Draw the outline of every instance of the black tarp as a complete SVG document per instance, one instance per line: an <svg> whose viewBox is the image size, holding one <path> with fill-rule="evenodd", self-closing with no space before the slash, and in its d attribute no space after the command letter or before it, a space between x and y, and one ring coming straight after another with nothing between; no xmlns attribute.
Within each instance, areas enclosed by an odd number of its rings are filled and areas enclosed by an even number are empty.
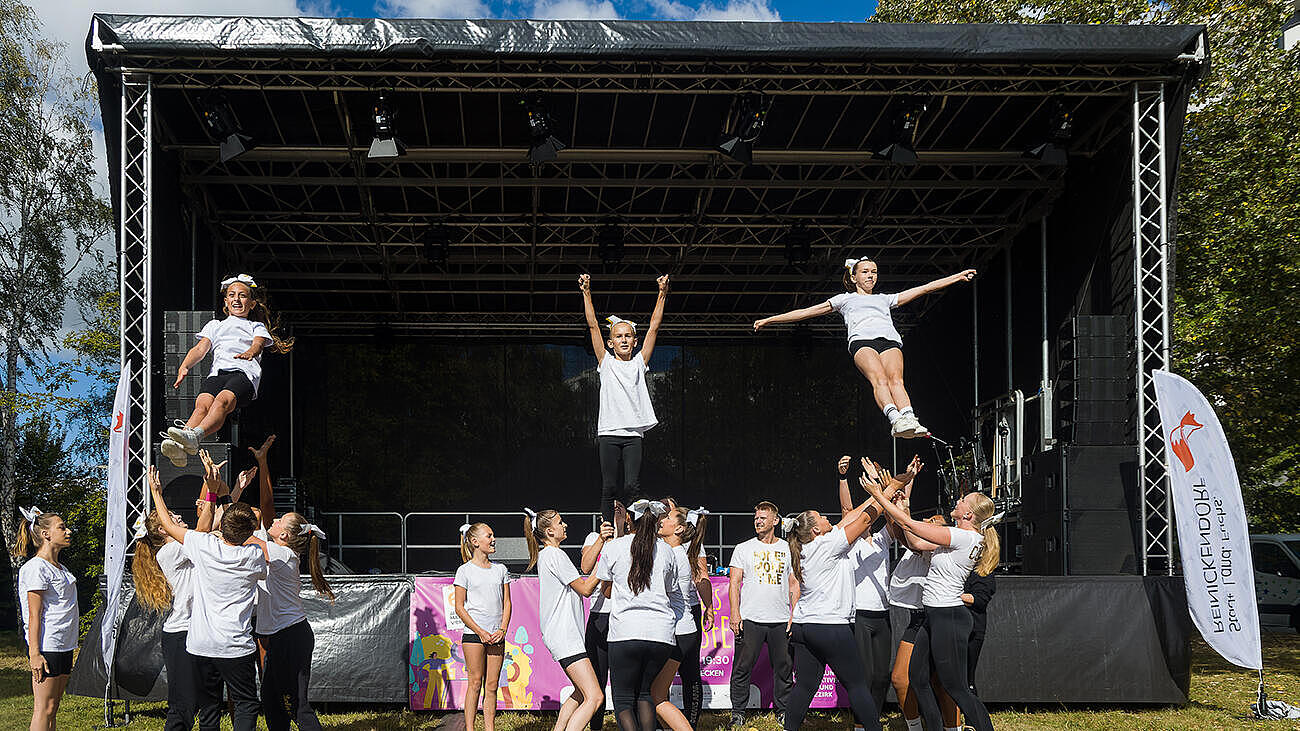
<svg viewBox="0 0 1300 731"><path fill-rule="evenodd" d="M331 577L330 583L337 596L333 601L316 596L308 580L304 580L302 593L305 609L316 636L310 691L312 701L354 703L407 703L407 671L409 652L409 606L412 581L404 576L371 576L363 577ZM128 581L123 587L125 610L117 647L115 697L128 700L162 701L166 699L167 687L160 646L161 616L141 609L133 599L133 589ZM103 698L106 674L97 649L101 618L95 617L67 687L70 694Z"/></svg>
<svg viewBox="0 0 1300 731"><path fill-rule="evenodd" d="M222 55L316 52L332 56L512 55L519 56L675 58L686 57L751 58L762 60L835 58L839 59L929 61L1004 61L1173 62L1180 54L1193 52L1205 32L1202 26L942 24L697 22L610 20L449 20L210 17L95 14L101 40L134 52L176 52Z"/></svg>

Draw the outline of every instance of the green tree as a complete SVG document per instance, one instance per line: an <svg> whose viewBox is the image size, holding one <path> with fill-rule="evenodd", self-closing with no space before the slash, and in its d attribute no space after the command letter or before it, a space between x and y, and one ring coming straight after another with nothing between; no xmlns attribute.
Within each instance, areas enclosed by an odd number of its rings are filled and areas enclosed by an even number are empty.
<svg viewBox="0 0 1300 731"><path fill-rule="evenodd" d="M1011 0L882 0L873 19L881 22L1152 23L1201 24L1207 26L1212 60L1210 74L1192 94L1182 145L1177 196L1177 264L1174 291L1174 369L1194 382L1214 404L1234 451L1252 529L1260 531L1294 531L1300 524L1300 447L1295 436L1300 428L1300 353L1293 334L1300 323L1300 105L1300 50L1278 48L1281 27L1292 11L1292 3L1282 0L1250 0L1238 3L1192 0L1151 3L1141 0L1055 0L1031 5Z"/></svg>

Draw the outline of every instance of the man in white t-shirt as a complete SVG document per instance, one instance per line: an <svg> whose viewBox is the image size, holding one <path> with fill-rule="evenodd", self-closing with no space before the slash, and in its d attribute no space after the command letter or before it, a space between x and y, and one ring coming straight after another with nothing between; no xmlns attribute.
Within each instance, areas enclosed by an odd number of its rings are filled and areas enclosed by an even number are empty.
<svg viewBox="0 0 1300 731"><path fill-rule="evenodd" d="M792 668L788 644L788 637L792 608L798 602L799 587L792 575L789 544L774 534L780 519L777 505L764 500L755 507L754 522L756 537L736 546L729 565L730 627L735 637L735 649L730 688L733 725L743 725L749 697L750 677L761 649L766 644L774 678L774 709L779 719L783 716L792 681Z"/></svg>

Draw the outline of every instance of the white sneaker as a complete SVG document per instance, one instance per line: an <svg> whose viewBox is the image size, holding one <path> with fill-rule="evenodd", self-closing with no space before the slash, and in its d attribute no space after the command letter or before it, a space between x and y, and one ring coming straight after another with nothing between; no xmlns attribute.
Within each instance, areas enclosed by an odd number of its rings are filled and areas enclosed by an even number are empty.
<svg viewBox="0 0 1300 731"><path fill-rule="evenodd" d="M184 422L177 420L176 425L167 429L168 437L181 447L187 455L197 455L199 448L199 436L196 429L184 427Z"/></svg>
<svg viewBox="0 0 1300 731"><path fill-rule="evenodd" d="M891 426L891 436L895 438L911 438L913 423L916 421L906 416L901 416L895 420Z"/></svg>
<svg viewBox="0 0 1300 731"><path fill-rule="evenodd" d="M929 436L930 430L919 423L915 416L911 416L912 430L912 437L924 437Z"/></svg>
<svg viewBox="0 0 1300 731"><path fill-rule="evenodd" d="M186 467L188 458L186 453L180 444L169 438L163 440L160 446L160 450L164 457L168 458L176 468L182 468Z"/></svg>

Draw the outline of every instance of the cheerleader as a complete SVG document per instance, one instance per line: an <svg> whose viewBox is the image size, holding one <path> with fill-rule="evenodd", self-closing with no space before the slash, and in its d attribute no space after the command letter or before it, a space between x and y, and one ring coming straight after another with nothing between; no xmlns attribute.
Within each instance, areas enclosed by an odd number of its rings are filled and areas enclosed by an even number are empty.
<svg viewBox="0 0 1300 731"><path fill-rule="evenodd" d="M976 731L989 731L993 728L987 709L969 689L968 672L968 642L972 627L972 619L961 598L965 581L977 566L991 571L998 561L999 539L993 526L1001 516L995 514L993 501L981 493L970 493L960 499L952 511L953 528L916 520L891 502L880 500L881 491L876 485L866 485L868 491L884 504L887 511L902 528L924 542L932 553L922 597L928 623L918 630L909 671L909 681L916 696L926 727L936 729L943 727L940 708L930 686L931 666L944 688Z"/></svg>
<svg viewBox="0 0 1300 731"><path fill-rule="evenodd" d="M538 513L525 507L524 529L530 556L529 570L537 566L540 589L540 621L544 644L573 684L574 692L560 707L554 731L581 731L604 704L603 684L598 679L585 645L582 597L590 597L600 584L595 576L583 577L560 547L567 535L567 525L556 510L545 510ZM605 523L600 534L606 539L612 537L613 526Z"/></svg>
<svg viewBox="0 0 1300 731"><path fill-rule="evenodd" d="M612 584L609 636L609 656L614 708L621 731L654 731L656 714L651 692L653 681L669 659L675 646L675 629L681 613L673 608L679 600L671 596L679 593L677 564L671 549L656 537L660 521L668 512L666 506L658 501L639 500L628 507L634 518L634 534L618 538L606 545L599 558L596 571L599 578Z"/></svg>
<svg viewBox="0 0 1300 731"><path fill-rule="evenodd" d="M579 278L579 286L583 296L584 313L600 377L600 402L597 437L602 480L601 513L605 521L613 520L613 501L617 499L626 504L628 496L638 495L643 435L658 423L649 394L646 375L662 318L669 288L669 276L664 274L657 279L658 296L644 340L638 341L636 323L614 316L607 317L610 327L608 339L602 335L591 297L591 276L583 273Z"/></svg>
<svg viewBox="0 0 1300 731"><path fill-rule="evenodd" d="M608 638L610 604L609 597L611 590L609 582L601 582L591 596L590 607L584 635L584 646L591 662L600 688L605 689L609 678ZM605 544L613 538L622 537L626 528L626 511L621 502L614 501L614 521L612 525L607 521L602 523L600 531L587 533L580 555L580 569L582 574L592 574ZM601 731L604 723L604 705L597 709L590 722L590 731Z"/></svg>
<svg viewBox="0 0 1300 731"><path fill-rule="evenodd" d="M699 552L703 534L702 522L709 512L703 508L689 511L674 504L660 524L659 536L672 550L677 565L678 593L674 595L674 612L682 614L675 629L676 643L672 655L652 684L652 696L659 719L675 731L687 731L698 726L703 700L703 691L699 660L703 625L703 614L697 585L701 581L707 582L707 577L699 571ZM681 674L684 714L668 700L673 679Z"/></svg>
<svg viewBox="0 0 1300 731"><path fill-rule="evenodd" d="M71 530L59 514L43 512L34 506L29 509L19 508L22 519L19 523L17 545L19 552L13 556L14 562L29 556L18 571L18 592L24 632L29 650L29 663L34 703L30 729L57 729L57 713L69 679L78 638L79 612L76 578L59 560L60 552L70 545Z"/></svg>
<svg viewBox="0 0 1300 731"><path fill-rule="evenodd" d="M464 563L457 569L454 580L455 612L467 629L460 639L468 680L463 702L465 728L473 729L481 689L485 731L494 731L498 681L504 660L505 637L510 623L511 607L508 572L505 565L491 562L489 557L496 551L495 534L485 522L461 525L461 552Z"/></svg>
<svg viewBox="0 0 1300 731"><path fill-rule="evenodd" d="M261 374L261 355L268 345L273 352L286 353L293 349L293 338L281 338L266 300L265 292L249 274L240 274L221 281L220 288L226 319L211 319L197 335L198 341L187 353L178 369L173 388L178 388L189 373L209 352L213 352L213 366L203 381L190 418L166 430L159 451L178 468L186 465L188 456L197 454L201 440L219 430L234 410L250 403L258 397Z"/></svg>
<svg viewBox="0 0 1300 731"><path fill-rule="evenodd" d="M875 400L888 419L893 437L912 438L928 434L929 430L920 424L913 411L910 399L904 387L902 339L892 321L890 309L909 303L919 297L961 282L973 281L977 271L970 269L894 294L873 294L879 273L876 262L865 258L845 260L842 282L846 291L821 303L754 321L755 332L770 324L796 322L834 312L842 314L848 331L848 349L856 367L871 383Z"/></svg>

